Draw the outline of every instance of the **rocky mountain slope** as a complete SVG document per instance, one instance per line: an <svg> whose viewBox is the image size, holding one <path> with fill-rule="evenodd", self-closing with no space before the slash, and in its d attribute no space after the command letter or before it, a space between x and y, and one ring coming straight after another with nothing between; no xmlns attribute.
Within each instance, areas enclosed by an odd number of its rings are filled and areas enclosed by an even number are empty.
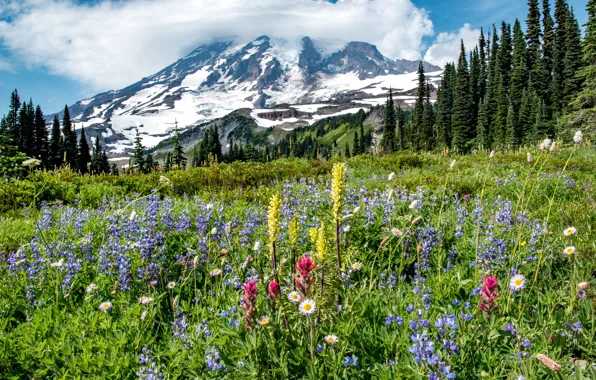
<svg viewBox="0 0 596 380"><path fill-rule="evenodd" d="M182 132L221 118L236 110L245 109L259 128L277 128L288 130L313 123L321 118L355 112L383 103L390 87L394 89L395 99L407 105L413 103L416 85L416 71L419 62L400 60L394 61L382 55L374 45L362 42L346 42L331 40L314 40L306 36L292 41L262 36L249 43L217 42L198 47L188 55L157 73L121 90L105 92L76 103L69 108L78 126L84 125L90 136L101 136L102 141L112 157L129 155L137 128L141 134L145 146L152 147L171 136L176 121ZM440 69L427 63L423 63L434 84L439 79Z"/></svg>

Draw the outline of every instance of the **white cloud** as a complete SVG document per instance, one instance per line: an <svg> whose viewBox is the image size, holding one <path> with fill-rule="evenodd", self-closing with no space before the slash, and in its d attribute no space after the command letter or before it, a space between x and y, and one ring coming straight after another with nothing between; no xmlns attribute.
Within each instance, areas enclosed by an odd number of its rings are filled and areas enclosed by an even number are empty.
<svg viewBox="0 0 596 380"><path fill-rule="evenodd" d="M5 47L29 65L46 67L53 73L70 77L97 90L115 89L130 84L167 66L197 46L213 39L236 38L245 42L264 34L279 37L292 37L307 35L314 37L366 41L377 45L382 53L392 58L420 59L424 47L422 37L433 35L433 26L426 10L415 7L410 0L339 0L335 5L325 0L197 0L129 0L125 2L104 1L94 6L76 4L71 0L0 0L0 15L10 13L13 20L0 22L0 39Z"/></svg>
<svg viewBox="0 0 596 380"><path fill-rule="evenodd" d="M466 23L457 33L451 33L443 32L438 35L435 41L428 49L424 57L424 60L437 65L442 66L449 62L457 62L460 52L460 45L462 38L467 52L473 49L477 43L480 35L480 29L471 29L471 25Z"/></svg>

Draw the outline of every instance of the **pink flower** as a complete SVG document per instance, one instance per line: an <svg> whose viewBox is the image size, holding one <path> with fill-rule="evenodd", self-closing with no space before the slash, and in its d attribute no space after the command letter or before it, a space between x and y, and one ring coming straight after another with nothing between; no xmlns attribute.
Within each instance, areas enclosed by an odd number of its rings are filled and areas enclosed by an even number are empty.
<svg viewBox="0 0 596 380"><path fill-rule="evenodd" d="M482 288L481 295L483 299L479 304L479 308L486 313L489 318L494 311L498 310L498 306L495 302L498 297L500 297L500 293L496 292L498 285L498 279L492 276L490 276L484 279L484 285Z"/></svg>
<svg viewBox="0 0 596 380"><path fill-rule="evenodd" d="M271 300L271 301L275 301L275 299L279 296L280 292L280 287L278 283L274 280L270 282L268 288L268 295Z"/></svg>
<svg viewBox="0 0 596 380"><path fill-rule="evenodd" d="M244 291L244 296L242 302L242 309L244 316L245 328L249 329L254 326L254 319L256 314L256 310L257 292L258 291L256 281L252 280L246 283L243 287Z"/></svg>
<svg viewBox="0 0 596 380"><path fill-rule="evenodd" d="M298 261L295 267L298 272L299 273L295 276L296 280L296 284L298 288L305 297L310 293L310 286L314 281L314 277L311 272L318 267L313 262L311 258L307 256L302 256Z"/></svg>

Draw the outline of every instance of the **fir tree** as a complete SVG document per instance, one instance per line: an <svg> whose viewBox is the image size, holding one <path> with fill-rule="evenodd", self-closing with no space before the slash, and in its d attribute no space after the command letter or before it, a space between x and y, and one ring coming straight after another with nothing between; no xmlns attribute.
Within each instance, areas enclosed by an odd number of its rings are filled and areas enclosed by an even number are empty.
<svg viewBox="0 0 596 380"><path fill-rule="evenodd" d="M24 102L20 110L19 123L20 132L19 130L20 139L18 142L18 146L20 151L25 153L29 157L36 157L35 146L35 129L34 125L35 117L32 100L28 103Z"/></svg>
<svg viewBox="0 0 596 380"><path fill-rule="evenodd" d="M477 128L476 135L477 133L477 143L478 147L483 148L487 148L490 146L489 141L489 130L490 118L487 111L487 99L484 99L481 103L479 108L479 112Z"/></svg>
<svg viewBox="0 0 596 380"><path fill-rule="evenodd" d="M152 172L154 165L154 160L152 155L148 153L145 159L144 166L145 173L149 173Z"/></svg>
<svg viewBox="0 0 596 380"><path fill-rule="evenodd" d="M516 20L513 31L514 50L513 51L513 71L511 79L511 86L509 99L510 103L513 108L513 120L517 121L519 109L521 105L523 92L527 86L528 82L528 66L527 59L526 42L521 27L520 22ZM512 140L508 140L509 145L513 145L516 146L521 141L516 137ZM513 135L518 136L519 132Z"/></svg>
<svg viewBox="0 0 596 380"><path fill-rule="evenodd" d="M549 85L552 80L554 52L555 38L554 21L550 12L550 0L542 0L543 22L543 33L542 56L543 67L546 73L547 80Z"/></svg>
<svg viewBox="0 0 596 380"><path fill-rule="evenodd" d="M454 103L452 121L452 134L453 132L452 144L453 148L460 152L464 152L468 151L470 147L469 142L473 127L471 123L472 117L472 97L469 90L469 77L468 66L464 44L462 38L461 43L460 57L458 61L454 95Z"/></svg>
<svg viewBox="0 0 596 380"><path fill-rule="evenodd" d="M526 21L527 25L526 35L529 60L529 64L528 66L531 71L535 71L535 63L539 62L541 57L541 42L542 34L540 22L540 17L539 0L529 0L528 3L529 8L528 17Z"/></svg>
<svg viewBox="0 0 596 380"><path fill-rule="evenodd" d="M415 150L420 149L425 137L424 124L424 104L426 97L426 79L422 62L419 63L418 73L417 71L418 77L417 96L413 112L413 123L414 133L409 137L412 141L412 145Z"/></svg>
<svg viewBox="0 0 596 380"><path fill-rule="evenodd" d="M167 173L170 169L171 171L171 154L172 153L168 152L164 161L164 169Z"/></svg>
<svg viewBox="0 0 596 380"><path fill-rule="evenodd" d="M583 67L582 62L581 39L581 34L578 22L572 11L570 11L567 18L565 47L564 64L563 77L564 75L563 88L564 105L572 101L581 89L581 77L578 75Z"/></svg>
<svg viewBox="0 0 596 380"><path fill-rule="evenodd" d="M519 145L516 134L516 117L513 105L511 101L509 103L507 115L506 120L506 145L510 147L515 147Z"/></svg>
<svg viewBox="0 0 596 380"><path fill-rule="evenodd" d="M174 147L171 159L172 159L172 163L175 167L180 168L185 168L187 160L184 154L183 149L180 143L180 138L177 126L177 120L175 124L176 124L173 140Z"/></svg>
<svg viewBox="0 0 596 380"><path fill-rule="evenodd" d="M68 107L65 106L63 117L62 125L63 143L63 147L62 151L64 152L65 156L66 163L73 169L77 168L78 153L77 138L76 134L73 128Z"/></svg>
<svg viewBox="0 0 596 380"><path fill-rule="evenodd" d="M580 78L583 79L583 88L577 95L570 106L571 113L563 119L561 124L575 130L582 129L588 133L596 134L596 31L596 0L589 0L586 5L586 9L588 16L588 20L585 26L585 36L582 47L584 67L580 73Z"/></svg>
<svg viewBox="0 0 596 380"><path fill-rule="evenodd" d="M86 137L84 128L82 125L78 149L78 162L77 166L82 174L88 173L89 169L89 165L91 161L90 149Z"/></svg>
<svg viewBox="0 0 596 380"><path fill-rule="evenodd" d="M92 156L91 161L90 170L92 174L100 174L101 172L101 153L102 151L100 141L100 136L99 133L95 139L94 147L92 151Z"/></svg>
<svg viewBox="0 0 596 380"><path fill-rule="evenodd" d="M144 155L145 149L142 144L142 140L139 133L138 128L136 130L136 134L134 142L134 151L132 159L132 164L133 168L140 172L145 172L145 160Z"/></svg>
<svg viewBox="0 0 596 380"><path fill-rule="evenodd" d="M425 92L426 96L424 106L421 136L420 145L423 148L427 150L432 150L434 147L434 135L433 131L434 125L434 112L432 104L430 101L430 86L427 82L427 87Z"/></svg>
<svg viewBox="0 0 596 380"><path fill-rule="evenodd" d="M567 30L569 14L569 9L565 0L556 0L555 5L555 19L556 23L553 54L553 84L551 88L551 103L554 112L558 112L562 110L564 104L563 100L565 91L564 92L565 82L565 60L567 40Z"/></svg>
<svg viewBox="0 0 596 380"><path fill-rule="evenodd" d="M388 97L386 104L386 108L384 126L383 136L381 142L381 147L385 153L392 153L395 149L395 131L396 127L395 112L392 94L392 90L390 89Z"/></svg>
<svg viewBox="0 0 596 380"><path fill-rule="evenodd" d="M397 120L397 139L398 149L402 150L405 149L405 116L404 112L399 104L398 104L396 116ZM365 149L363 145L360 153L365 153ZM364 138L364 131L362 130L361 136ZM363 128L362 123L360 128Z"/></svg>
<svg viewBox="0 0 596 380"><path fill-rule="evenodd" d="M51 162L48 131L43 113L39 105L35 110L35 119L34 123L35 137L35 147L36 157L41 160L45 168L51 168Z"/></svg>
<svg viewBox="0 0 596 380"><path fill-rule="evenodd" d="M480 63L480 73L478 81L478 100L479 102L483 100L485 96L488 78L488 66L487 49L487 45L485 37L481 27L481 31L478 44L478 48Z"/></svg>
<svg viewBox="0 0 596 380"><path fill-rule="evenodd" d="M477 121L479 108L481 97L480 91L481 71L482 72L480 55L477 46L472 52L471 56L470 65L470 92L473 100L472 105L472 125L475 126L477 125Z"/></svg>
<svg viewBox="0 0 596 380"><path fill-rule="evenodd" d="M107 154L104 148L101 153L99 163L100 172L106 174L110 173L110 166Z"/></svg>
<svg viewBox="0 0 596 380"><path fill-rule="evenodd" d="M7 136L11 139L13 144L18 145L21 139L20 132L20 125L19 120L21 104L19 95L16 89L11 94L9 109L8 113L6 117L6 122Z"/></svg>
<svg viewBox="0 0 596 380"><path fill-rule="evenodd" d="M62 160L62 146L60 126L60 122L57 115L55 115L53 121L52 125L50 142L49 147L49 159L50 167L60 167Z"/></svg>
<svg viewBox="0 0 596 380"><path fill-rule="evenodd" d="M454 64L448 63L445 67L440 86L437 93L437 108L436 112L437 116L437 133L438 145L443 148L451 146L452 136L452 126L453 106L454 90L456 74Z"/></svg>

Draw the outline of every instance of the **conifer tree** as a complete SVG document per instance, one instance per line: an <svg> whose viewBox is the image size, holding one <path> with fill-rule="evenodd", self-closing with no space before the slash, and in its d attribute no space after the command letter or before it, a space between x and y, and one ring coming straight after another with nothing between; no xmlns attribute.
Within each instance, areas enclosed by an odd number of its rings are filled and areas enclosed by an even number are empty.
<svg viewBox="0 0 596 380"><path fill-rule="evenodd" d="M477 125L477 121L480 102L481 98L480 96L480 92L481 70L482 72L481 64L480 55L477 47L475 47L471 54L470 63L470 92L473 100L472 105L472 125L475 126ZM475 135L475 129L473 135L471 136Z"/></svg>
<svg viewBox="0 0 596 380"><path fill-rule="evenodd" d="M50 147L49 157L50 167L54 168L60 167L62 162L62 144L61 137L60 122L57 115L55 115L53 120L51 132L50 144L49 149Z"/></svg>
<svg viewBox="0 0 596 380"><path fill-rule="evenodd" d="M65 106L63 117L62 125L63 143L63 147L62 151L65 155L66 162L70 167L72 169L77 169L78 151L77 141L77 137L72 125L69 110L67 106Z"/></svg>
<svg viewBox="0 0 596 380"><path fill-rule="evenodd" d="M509 99L512 107L514 127L518 118L518 113L521 106L523 92L526 88L528 84L528 69L526 45L520 22L516 20L513 30L513 39L514 43L513 58L513 71L511 79L511 86ZM521 141L518 139L519 133L515 133L514 136L517 137L512 140L508 140L509 145L517 146Z"/></svg>
<svg viewBox="0 0 596 380"><path fill-rule="evenodd" d="M395 151L395 131L396 127L395 112L392 94L392 90L390 89L388 97L386 104L386 108L383 134L381 142L381 147L385 153L391 153Z"/></svg>
<svg viewBox="0 0 596 380"><path fill-rule="evenodd" d="M487 99L485 98L481 103L479 108L479 112L476 135L477 133L477 143L478 147L486 149L486 148L490 147L489 140L489 130L490 118L487 111Z"/></svg>
<svg viewBox="0 0 596 380"><path fill-rule="evenodd" d="M154 164L154 160L152 154L147 154L146 159L145 157L144 167L145 173L149 173L153 170Z"/></svg>
<svg viewBox="0 0 596 380"><path fill-rule="evenodd" d="M437 93L437 108L436 112L437 116L437 134L439 148L451 147L452 137L452 127L453 105L454 97L455 75L455 68L452 63L448 63L445 67L440 86Z"/></svg>
<svg viewBox="0 0 596 380"><path fill-rule="evenodd" d="M170 169L171 171L171 154L172 153L168 152L164 161L164 169L167 173Z"/></svg>
<svg viewBox="0 0 596 380"><path fill-rule="evenodd" d="M16 89L11 94L9 109L8 113L6 117L6 122L7 136L11 139L13 144L18 148L18 144L21 138L20 133L20 125L19 120L21 104L19 95Z"/></svg>
<svg viewBox="0 0 596 380"><path fill-rule="evenodd" d="M94 147L92 151L92 155L90 169L92 174L100 174L101 172L101 153L102 151L100 141L100 136L99 133L95 139Z"/></svg>
<svg viewBox="0 0 596 380"><path fill-rule="evenodd" d="M567 30L569 14L569 9L565 0L555 0L555 10L554 14L556 23L553 54L553 85L551 89L551 104L553 108L553 112L560 112L562 109L564 104L565 72L565 60L567 40Z"/></svg>
<svg viewBox="0 0 596 380"><path fill-rule="evenodd" d="M478 81L478 101L481 102L485 97L488 78L488 68L487 47L487 43L484 35L483 28L481 28L480 36L479 38L478 47L480 63L480 73ZM478 107L480 106L478 103Z"/></svg>
<svg viewBox="0 0 596 380"><path fill-rule="evenodd" d="M564 76L563 88L564 104L566 105L574 99L577 94L581 89L581 77L578 75L583 67L582 63L581 34L578 22L571 10L568 14L567 20L564 62L563 76Z"/></svg>
<svg viewBox="0 0 596 380"><path fill-rule="evenodd" d="M546 73L547 80L549 87L552 81L553 67L554 52L555 38L554 21L551 15L550 8L550 0L542 0L543 26L542 60L544 69Z"/></svg>
<svg viewBox="0 0 596 380"><path fill-rule="evenodd" d="M517 140L516 131L516 117L513 105L510 99L509 103L507 115L506 120L506 146L511 147L515 147L519 145Z"/></svg>
<svg viewBox="0 0 596 380"><path fill-rule="evenodd" d="M82 126L81 131L81 135L79 140L78 153L78 162L77 166L80 172L84 174L89 172L89 165L91 161L90 149L88 143L85 133L84 126Z"/></svg>
<svg viewBox="0 0 596 380"><path fill-rule="evenodd" d="M34 122L35 118L32 100L28 103L24 102L20 110L19 125L20 130L19 133L20 138L18 142L18 147L20 151L25 153L29 157L36 157L35 146Z"/></svg>
<svg viewBox="0 0 596 380"><path fill-rule="evenodd" d="M415 150L420 149L423 142L424 136L424 104L426 97L426 79L422 62L419 63L418 74L417 96L413 112L413 128L414 130L410 137L412 141L412 145Z"/></svg>
<svg viewBox="0 0 596 380"><path fill-rule="evenodd" d="M174 147L171 159L173 165L177 168L185 168L187 160L184 154L183 149L180 143L180 138L177 126L177 120L175 124L176 124L173 140Z"/></svg>
<svg viewBox="0 0 596 380"><path fill-rule="evenodd" d="M101 153L99 164L100 172L106 174L110 173L110 166L107 154L104 148Z"/></svg>
<svg viewBox="0 0 596 380"><path fill-rule="evenodd" d="M470 147L469 140L472 133L473 124L471 124L472 116L472 111L471 107L472 101L472 97L469 90L469 77L468 66L464 44L462 38L461 43L460 56L458 61L454 95L454 103L452 121L452 144L453 148L460 152L464 152L468 151Z"/></svg>
<svg viewBox="0 0 596 380"><path fill-rule="evenodd" d="M434 125L434 112L432 104L430 101L430 86L427 82L427 86L425 92L425 98L423 115L421 135L420 143L419 146L426 150L432 150L434 147L434 135L433 131Z"/></svg>
<svg viewBox="0 0 596 380"><path fill-rule="evenodd" d="M36 153L36 157L41 160L45 168L50 168L51 162L48 131L43 113L39 105L38 105L35 110L34 131L35 129L35 146L34 150Z"/></svg>
<svg viewBox="0 0 596 380"><path fill-rule="evenodd" d="M499 71L500 79L507 95L509 94L509 89L511 77L512 65L512 47L511 26L502 21L501 32L501 43L500 48L498 53L498 57Z"/></svg>
<svg viewBox="0 0 596 380"><path fill-rule="evenodd" d="M586 132L592 134L596 133L596 31L596 0L589 0L586 5L586 9L588 16L588 20L585 26L585 35L582 48L584 67L580 73L580 77L583 81L583 88L577 95L570 106L571 113L562 120L562 125L566 126L575 130L582 129Z"/></svg>
<svg viewBox="0 0 596 380"><path fill-rule="evenodd" d="M145 149L142 144L142 140L139 133L138 128L136 130L136 134L134 142L134 151L132 159L132 166L139 172L145 172L145 162L144 153Z"/></svg>
<svg viewBox="0 0 596 380"><path fill-rule="evenodd" d="M539 0L529 0L528 3L529 8L527 20L526 19L527 26L526 33L529 61L528 67L531 71L535 71L535 63L540 62L541 52L541 44L542 32L540 22L540 17Z"/></svg>

